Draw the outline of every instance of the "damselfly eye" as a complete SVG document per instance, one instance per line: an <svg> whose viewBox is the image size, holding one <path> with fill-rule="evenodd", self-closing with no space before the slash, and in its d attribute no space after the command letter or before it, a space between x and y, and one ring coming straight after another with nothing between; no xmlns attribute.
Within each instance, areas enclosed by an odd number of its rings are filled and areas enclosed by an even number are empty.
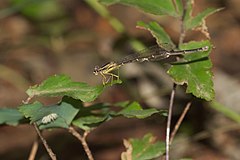
<svg viewBox="0 0 240 160"><path fill-rule="evenodd" d="M94 70L98 70L99 68L99 66L95 66Z"/></svg>
<svg viewBox="0 0 240 160"><path fill-rule="evenodd" d="M98 75L99 69L100 67L99 66L95 66L93 73L96 75Z"/></svg>

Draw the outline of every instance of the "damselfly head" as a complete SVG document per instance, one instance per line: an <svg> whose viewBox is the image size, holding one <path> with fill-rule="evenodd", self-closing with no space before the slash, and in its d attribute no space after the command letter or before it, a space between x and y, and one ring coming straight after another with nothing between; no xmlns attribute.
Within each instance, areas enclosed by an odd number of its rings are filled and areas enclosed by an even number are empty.
<svg viewBox="0 0 240 160"><path fill-rule="evenodd" d="M100 67L99 66L95 66L93 73L96 75L98 75Z"/></svg>

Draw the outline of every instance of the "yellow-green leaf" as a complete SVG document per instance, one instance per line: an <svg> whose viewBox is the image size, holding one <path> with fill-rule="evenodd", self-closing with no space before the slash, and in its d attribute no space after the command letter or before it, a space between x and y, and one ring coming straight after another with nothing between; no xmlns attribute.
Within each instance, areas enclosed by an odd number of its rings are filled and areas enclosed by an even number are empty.
<svg viewBox="0 0 240 160"><path fill-rule="evenodd" d="M180 62L175 64L168 70L168 74L172 77L173 81L178 84L187 84L187 88L186 92L188 93L192 93L196 97L204 99L208 101L212 100L214 97L213 80L212 82L213 75L211 70L212 64L208 56L209 56L212 47L209 41L203 41L199 42L191 42L184 44L180 45L180 49L192 49L207 46L209 46L209 50L204 52L198 52L187 55L184 56L181 63Z"/></svg>

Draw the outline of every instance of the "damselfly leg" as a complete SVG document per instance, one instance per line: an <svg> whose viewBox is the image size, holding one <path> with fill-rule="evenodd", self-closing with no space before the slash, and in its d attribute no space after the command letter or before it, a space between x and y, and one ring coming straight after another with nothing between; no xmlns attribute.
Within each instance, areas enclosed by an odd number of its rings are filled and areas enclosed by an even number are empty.
<svg viewBox="0 0 240 160"><path fill-rule="evenodd" d="M118 71L118 75L111 73L101 73L102 76L106 78L103 79L103 85L107 84L109 81L110 79L111 81L111 86L114 80L114 77L118 78L117 79L118 82L119 80L119 68ZM108 78L105 76L110 76Z"/></svg>
<svg viewBox="0 0 240 160"><path fill-rule="evenodd" d="M114 62L110 62L106 64L101 67L96 66L94 70L94 74L96 75L100 74L103 78L102 81L103 85L107 84L109 81L110 80L111 80L111 84L113 83L114 77L118 78L116 79L119 80L119 67L122 65L118 65L118 64ZM118 70L118 74L117 75L110 72L117 69Z"/></svg>

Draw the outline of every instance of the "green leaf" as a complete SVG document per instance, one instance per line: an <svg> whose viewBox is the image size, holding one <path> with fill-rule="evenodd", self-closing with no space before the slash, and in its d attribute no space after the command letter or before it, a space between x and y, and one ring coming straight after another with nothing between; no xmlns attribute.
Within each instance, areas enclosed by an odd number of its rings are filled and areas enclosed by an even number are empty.
<svg viewBox="0 0 240 160"><path fill-rule="evenodd" d="M182 17L183 13L183 5L182 0L175 0L176 8L176 12L178 13L179 17Z"/></svg>
<svg viewBox="0 0 240 160"><path fill-rule="evenodd" d="M76 118L73 122L74 125L84 130L90 130L97 127L98 126L102 123L106 121L111 119L110 114L111 112L109 104L100 103L90 106L86 107L82 107L81 106L80 111L76 117Z"/></svg>
<svg viewBox="0 0 240 160"><path fill-rule="evenodd" d="M79 108L81 109L73 122L74 125L84 130L90 130L97 127L98 126L102 123L106 121L108 121L114 118L115 117L123 116L129 118L140 118L140 119L148 117L155 113L161 112L155 109L142 109L142 107L136 102L131 102L133 103L127 102L118 102L118 103L111 105L112 104L101 103L86 107ZM120 106L120 111L117 111L118 110ZM164 114L163 111L162 114Z"/></svg>
<svg viewBox="0 0 240 160"><path fill-rule="evenodd" d="M21 123L19 122L23 120L24 120L24 116L16 109L6 108L1 108L0 111L0 124L5 124L15 126Z"/></svg>
<svg viewBox="0 0 240 160"><path fill-rule="evenodd" d="M80 117L73 121L73 125L75 125L75 126L80 128L81 129L86 131L91 130L97 127L103 123L104 122L108 120L108 118L107 120L104 116L94 115L89 115L91 114Z"/></svg>
<svg viewBox="0 0 240 160"><path fill-rule="evenodd" d="M188 2L187 0L186 7L186 12L184 18L184 24L183 22L185 30L195 29L194 28L200 27L206 30L205 28L208 28L205 25L205 20L209 15L214 14L214 13L219 11L223 9L222 8L218 9L214 8L208 8L205 10L197 14L197 16L193 17L192 14L194 1L193 0L189 0Z"/></svg>
<svg viewBox="0 0 240 160"><path fill-rule="evenodd" d="M121 160L148 160L156 158L164 154L165 152L165 144L162 142L157 142L155 136L154 138L151 134L147 134L141 139L136 139L124 140L124 144L127 150L127 151L122 153L121 156Z"/></svg>
<svg viewBox="0 0 240 160"><path fill-rule="evenodd" d="M107 120L107 117L103 116L88 115L88 116L81 117L76 120L73 121L73 124L78 127L84 130L90 130L96 127Z"/></svg>
<svg viewBox="0 0 240 160"><path fill-rule="evenodd" d="M44 114L39 118L34 118L37 117L33 115L42 114L39 111L43 105L39 102L35 102L32 104L25 104L19 107L19 112L21 112L26 118L30 118L31 123L32 122L36 122L34 121L41 119L44 115Z"/></svg>
<svg viewBox="0 0 240 160"><path fill-rule="evenodd" d="M153 108L149 109L142 109L142 108L139 103L135 102L132 103L128 105L124 106L125 108L118 112L116 115L121 115L128 118L137 118L142 119L150 116L155 113L158 113L159 111Z"/></svg>
<svg viewBox="0 0 240 160"><path fill-rule="evenodd" d="M240 123L240 114L237 112L232 110L228 107L223 105L215 100L214 100L210 103L210 107L221 113L227 117L237 122L238 123Z"/></svg>
<svg viewBox="0 0 240 160"><path fill-rule="evenodd" d="M182 63L178 63L174 65L168 70L168 74L173 78L174 82L181 85L185 83L187 84L187 88L186 92L188 93L192 93L196 97L204 99L208 101L212 100L214 97L213 80L212 82L213 75L211 70L212 64L208 57L211 51L212 46L211 45L209 41L193 42L195 41L188 43L180 45L180 49L192 49L207 46L209 46L209 50L204 52L199 52L186 55L185 55L183 59L185 61Z"/></svg>
<svg viewBox="0 0 240 160"><path fill-rule="evenodd" d="M214 13L219 11L223 9L219 8L221 9L211 8L207 8L207 9L197 15L198 16L193 17L188 15L187 17L189 18L185 18L184 25L185 29L187 30L202 26L203 24L204 26L204 21L209 15L214 14Z"/></svg>
<svg viewBox="0 0 240 160"><path fill-rule="evenodd" d="M59 127L62 128L68 128L74 118L78 112L80 107L82 106L82 102L78 100L73 99L69 97L64 97L60 103L56 105L47 106L43 106L40 102L36 102L32 104L29 104L20 106L19 111L24 114L25 118L30 118L31 122L36 122L40 129L53 128ZM47 123L43 123L43 118L45 118L50 116L54 114L58 115Z"/></svg>
<svg viewBox="0 0 240 160"><path fill-rule="evenodd" d="M94 100L100 95L104 88L102 85L100 86L93 87L88 85L89 84L78 82L73 82L70 78L70 77L63 75L56 75L50 77L41 84L37 86L33 86L27 90L27 94L31 97L36 96L47 96L51 97L62 96L67 96L72 97L76 99L79 99L84 102L90 102Z"/></svg>
<svg viewBox="0 0 240 160"><path fill-rule="evenodd" d="M132 6L144 11L145 12L157 15L168 15L176 17L179 16L175 9L174 5L172 1L173 0L100 0L98 1L106 5L110 5L118 3L130 6Z"/></svg>
<svg viewBox="0 0 240 160"><path fill-rule="evenodd" d="M137 27L141 29L145 29L149 31L150 31L154 38L155 36L157 43L161 46L163 44L168 44L172 46L174 48L175 46L168 34L164 31L164 29L160 26L159 25L157 22L151 22L148 24L145 23L141 21L137 23Z"/></svg>

